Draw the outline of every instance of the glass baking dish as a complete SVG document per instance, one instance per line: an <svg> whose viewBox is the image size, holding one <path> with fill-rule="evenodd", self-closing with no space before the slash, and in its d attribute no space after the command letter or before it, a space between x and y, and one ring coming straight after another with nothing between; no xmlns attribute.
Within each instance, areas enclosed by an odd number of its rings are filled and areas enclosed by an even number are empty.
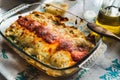
<svg viewBox="0 0 120 80"><path fill-rule="evenodd" d="M96 44L94 48L82 59L79 61L74 65L69 67L63 68L58 68L52 67L43 63L39 61L35 58L31 56L25 52L19 47L16 45L10 40L6 37L4 33L5 33L6 28L8 28L16 19L17 21L18 16L23 16L32 12L35 11L45 12L46 11L45 9L45 5L47 4L41 3L43 4L38 3L35 3L31 4L24 4L18 7L11 10L4 14L4 16L1 20L0 25L0 33L8 45L14 50L24 59L29 63L42 71L49 75L54 77L67 76L73 75L73 74L82 69L89 69L95 62L98 56L102 53L104 53L104 51L102 47L101 49L102 43L102 41L100 35L99 37L95 37L95 40ZM75 26L73 27L77 28L81 31L87 36L91 34L91 32L87 27L87 22L84 20L67 11L65 11L61 9L51 5L48 5L55 8L65 13L64 14L63 16L68 18L70 20L65 23L65 24L71 26Z"/></svg>

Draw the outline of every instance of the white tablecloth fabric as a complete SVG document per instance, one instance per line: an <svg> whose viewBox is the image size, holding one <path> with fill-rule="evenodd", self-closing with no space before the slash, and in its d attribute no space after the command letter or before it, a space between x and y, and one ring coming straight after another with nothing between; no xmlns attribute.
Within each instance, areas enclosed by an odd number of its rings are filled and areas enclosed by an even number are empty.
<svg viewBox="0 0 120 80"><path fill-rule="evenodd" d="M78 72L78 73L68 78L63 79L64 80L120 80L120 42L114 41L116 40L107 39L107 40L103 42L106 44L105 47L105 49L107 45L107 49L105 53L100 55L97 60L95 64L89 71L83 70L82 72ZM0 80L4 80L3 76L8 80L27 80L24 76L26 70L24 70L26 67L27 63L23 62L23 61L19 56L15 54L15 52L10 49L4 42L2 37L0 35L0 75ZM1 18L3 13L23 3L19 0L0 0L0 18ZM82 15L82 0L77 0L77 2L76 4L71 6L71 12L74 12L75 15L82 16L81 13ZM40 75L35 78L30 79L32 80L61 80L61 79L55 78L54 78L47 76L49 78L47 79L42 75L46 75L45 74L41 72ZM37 74L32 74L34 73L34 69L32 73L28 76L30 77L30 75L34 75L34 76L39 74L35 73ZM26 65L17 66L21 64L25 64ZM94 0L89 0L93 2L94 4ZM4 51L6 54L3 55ZM60 1L62 0L58 0ZM14 60L13 58L14 56ZM29 79L31 78L27 78ZM24 68L21 68L22 67ZM18 72L19 71L21 72ZM38 77L40 78L37 78Z"/></svg>

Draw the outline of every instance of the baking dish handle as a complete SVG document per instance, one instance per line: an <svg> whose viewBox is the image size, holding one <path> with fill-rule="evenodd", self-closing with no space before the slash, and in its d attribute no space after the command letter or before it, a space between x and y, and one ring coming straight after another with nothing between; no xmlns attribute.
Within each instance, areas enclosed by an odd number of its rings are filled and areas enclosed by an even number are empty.
<svg viewBox="0 0 120 80"><path fill-rule="evenodd" d="M0 23L3 19L4 20L9 17L22 10L28 7L29 5L30 4L26 4L24 3L10 10L5 13L3 13L0 17Z"/></svg>

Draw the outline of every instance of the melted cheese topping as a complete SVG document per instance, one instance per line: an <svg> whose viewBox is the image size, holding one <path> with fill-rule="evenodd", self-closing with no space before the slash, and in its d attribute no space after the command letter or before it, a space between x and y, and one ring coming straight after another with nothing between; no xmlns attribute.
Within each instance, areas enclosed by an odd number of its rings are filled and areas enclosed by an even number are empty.
<svg viewBox="0 0 120 80"><path fill-rule="evenodd" d="M36 58L40 61L48 65L55 67L62 68L69 67L73 65L82 58L87 55L87 54L94 46L91 42L87 40L85 36L78 30L65 25L61 22L69 20L67 19L59 16L55 16L49 13L34 12L30 14L23 17L21 15L18 20L13 23L6 31L6 33L5 33L7 37L11 37L14 43L20 46L24 49L24 51L31 55L36 55ZM55 23L56 21L57 23L57 24Z"/></svg>

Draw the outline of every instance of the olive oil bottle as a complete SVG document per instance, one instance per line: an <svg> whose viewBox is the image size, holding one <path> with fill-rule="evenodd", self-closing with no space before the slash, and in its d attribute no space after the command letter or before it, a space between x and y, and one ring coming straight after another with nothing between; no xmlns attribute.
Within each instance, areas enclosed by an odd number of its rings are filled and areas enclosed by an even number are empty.
<svg viewBox="0 0 120 80"><path fill-rule="evenodd" d="M114 33L115 34L120 36L120 6L119 8L120 4L120 0L109 0L109 2L112 1L113 1L113 2L106 5L104 3L100 11L99 12L99 13L96 20L96 24Z"/></svg>

